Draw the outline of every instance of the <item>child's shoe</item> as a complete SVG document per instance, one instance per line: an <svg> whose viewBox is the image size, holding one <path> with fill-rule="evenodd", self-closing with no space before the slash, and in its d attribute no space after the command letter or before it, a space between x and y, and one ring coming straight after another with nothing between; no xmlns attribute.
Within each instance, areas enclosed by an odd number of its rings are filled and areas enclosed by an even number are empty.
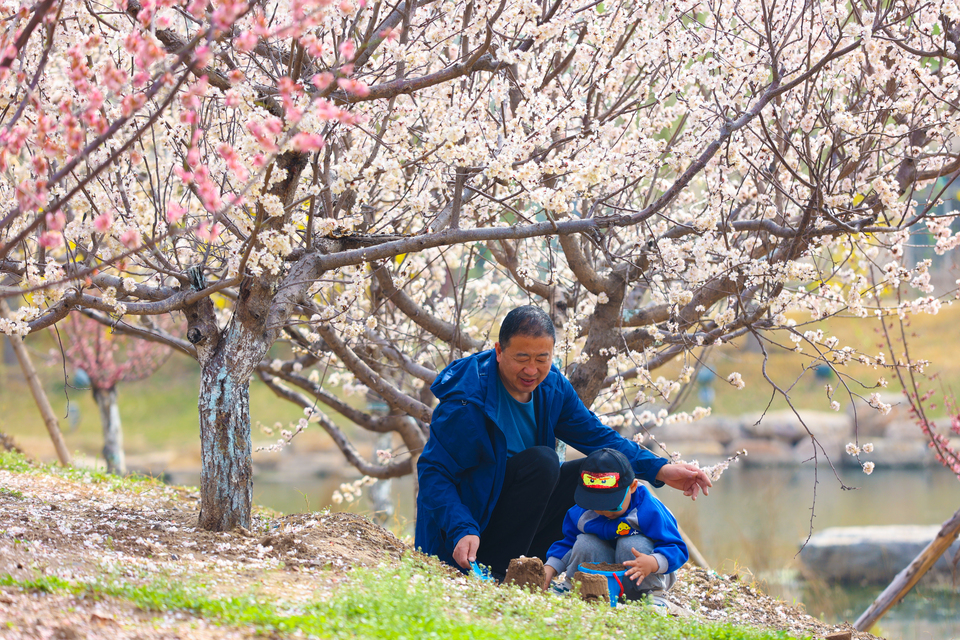
<svg viewBox="0 0 960 640"><path fill-rule="evenodd" d="M665 614L670 613L672 603L666 598L664 592L660 591L651 591L646 594L646 601L653 609L659 613Z"/></svg>
<svg viewBox="0 0 960 640"><path fill-rule="evenodd" d="M548 591L554 595L563 596L568 596L572 591L572 585L565 579L563 580L553 580L550 585Z"/></svg>

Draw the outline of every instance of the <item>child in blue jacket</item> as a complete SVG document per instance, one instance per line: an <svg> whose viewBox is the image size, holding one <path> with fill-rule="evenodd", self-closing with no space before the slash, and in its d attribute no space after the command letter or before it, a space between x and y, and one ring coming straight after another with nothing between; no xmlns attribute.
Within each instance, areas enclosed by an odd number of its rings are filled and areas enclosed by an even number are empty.
<svg viewBox="0 0 960 640"><path fill-rule="evenodd" d="M564 538L551 546L547 554L544 589L548 588L554 576L565 571L571 576L582 563L618 563L628 566L626 575L632 580L623 585L627 599L636 600L648 593L658 599L662 592L673 586L677 569L687 561L688 553L673 515L646 487L640 485L626 457L618 451L608 448L595 451L585 458L580 469L580 481L575 493L575 505L567 512L563 524Z"/></svg>

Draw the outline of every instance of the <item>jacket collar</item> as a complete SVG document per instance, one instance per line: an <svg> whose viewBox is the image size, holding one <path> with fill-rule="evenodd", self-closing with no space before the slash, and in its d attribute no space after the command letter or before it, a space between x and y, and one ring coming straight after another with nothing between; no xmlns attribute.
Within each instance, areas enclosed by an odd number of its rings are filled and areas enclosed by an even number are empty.
<svg viewBox="0 0 960 640"><path fill-rule="evenodd" d="M490 419L496 422L499 403L498 376L499 378L498 362L495 349L490 352L489 362L484 366L479 368L479 374L481 378L481 389L485 385L486 390L484 401L484 411Z"/></svg>

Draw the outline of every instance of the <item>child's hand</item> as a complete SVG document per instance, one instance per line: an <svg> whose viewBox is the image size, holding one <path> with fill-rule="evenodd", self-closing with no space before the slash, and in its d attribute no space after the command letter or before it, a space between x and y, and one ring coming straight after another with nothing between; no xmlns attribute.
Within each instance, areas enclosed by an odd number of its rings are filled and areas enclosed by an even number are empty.
<svg viewBox="0 0 960 640"><path fill-rule="evenodd" d="M649 575L657 572L659 565L658 561L653 556L645 554L630 548L636 559L625 561L623 564L628 567L626 574L627 577L635 581L638 585Z"/></svg>
<svg viewBox="0 0 960 640"><path fill-rule="evenodd" d="M544 567L545 580L543 586L544 591L548 589L553 579L557 574L556 569L549 565Z"/></svg>

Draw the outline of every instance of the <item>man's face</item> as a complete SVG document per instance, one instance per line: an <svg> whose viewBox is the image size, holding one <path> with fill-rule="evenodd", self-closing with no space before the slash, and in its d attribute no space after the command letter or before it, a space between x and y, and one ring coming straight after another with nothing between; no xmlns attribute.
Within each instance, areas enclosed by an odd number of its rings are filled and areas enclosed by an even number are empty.
<svg viewBox="0 0 960 640"><path fill-rule="evenodd" d="M521 402L529 401L531 393L545 378L549 372L553 358L554 340L548 336L534 337L523 335L514 335L505 347L499 343L495 344L500 376L504 386L513 397Z"/></svg>

